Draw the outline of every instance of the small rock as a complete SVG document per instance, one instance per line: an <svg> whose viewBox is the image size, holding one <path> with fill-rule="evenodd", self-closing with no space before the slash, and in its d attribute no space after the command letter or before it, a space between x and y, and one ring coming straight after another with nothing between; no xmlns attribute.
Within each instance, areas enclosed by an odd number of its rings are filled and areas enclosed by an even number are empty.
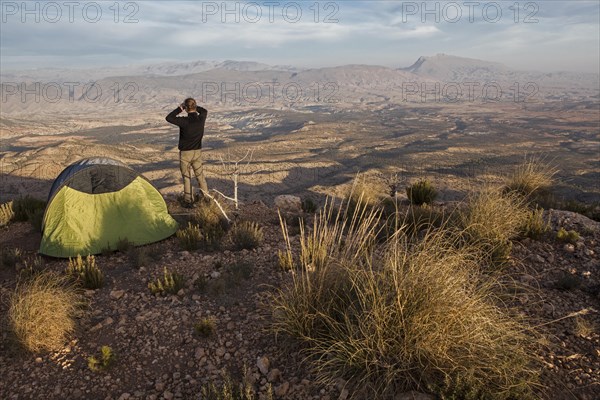
<svg viewBox="0 0 600 400"><path fill-rule="evenodd" d="M272 383L278 381L281 377L281 371L278 369L275 368L268 372L267 376L267 380Z"/></svg>
<svg viewBox="0 0 600 400"><path fill-rule="evenodd" d="M575 246L572 244L569 243L564 245L564 250L568 252L569 253L573 253L575 250Z"/></svg>
<svg viewBox="0 0 600 400"><path fill-rule="evenodd" d="M200 359L205 356L205 352L203 348L199 347L195 349L195 358L199 360Z"/></svg>
<svg viewBox="0 0 600 400"><path fill-rule="evenodd" d="M163 396L165 400L169 400L173 399L174 395L169 391L165 391L163 394Z"/></svg>
<svg viewBox="0 0 600 400"><path fill-rule="evenodd" d="M295 214L302 212L302 201L299 197L291 195L279 195L274 199L276 207L280 209L282 213L286 213Z"/></svg>
<svg viewBox="0 0 600 400"><path fill-rule="evenodd" d="M269 359L265 356L261 357L257 357L257 366L262 374L265 375L268 373L270 364Z"/></svg>
<svg viewBox="0 0 600 400"><path fill-rule="evenodd" d="M43 359L41 357L37 357L36 359L35 357L35 362L39 364L40 363L42 363Z"/></svg>
<svg viewBox="0 0 600 400"><path fill-rule="evenodd" d="M118 300L122 298L125 292L123 291L125 290L112 290L110 293L110 298L114 300Z"/></svg>
<svg viewBox="0 0 600 400"><path fill-rule="evenodd" d="M587 256L591 256L595 254L593 250L588 248L587 247L584 251L584 254Z"/></svg>
<svg viewBox="0 0 600 400"><path fill-rule="evenodd" d="M155 386L155 390L161 392L164 390L165 384L162 382L156 382Z"/></svg>
<svg viewBox="0 0 600 400"><path fill-rule="evenodd" d="M221 273L217 271L212 271L214 272L211 272L210 276L212 277L210 278L216 279L220 277L221 275Z"/></svg>
<svg viewBox="0 0 600 400"><path fill-rule="evenodd" d="M287 393L289 389L289 382L285 381L287 382L284 382L275 389L275 395L279 398L284 397Z"/></svg>

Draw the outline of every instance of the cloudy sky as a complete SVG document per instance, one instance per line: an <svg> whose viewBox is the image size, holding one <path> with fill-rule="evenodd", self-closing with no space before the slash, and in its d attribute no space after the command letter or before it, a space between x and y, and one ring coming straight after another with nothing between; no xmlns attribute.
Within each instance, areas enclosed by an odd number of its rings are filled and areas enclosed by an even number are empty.
<svg viewBox="0 0 600 400"><path fill-rule="evenodd" d="M211 1L32 1L26 2L1 0L0 65L3 69L58 67L93 67L175 61L212 60L250 60L268 63L313 67L349 64L374 64L395 67L409 66L420 56L441 53L501 62L513 68L549 71L599 72L600 64L600 1L427 1L377 1Z"/></svg>

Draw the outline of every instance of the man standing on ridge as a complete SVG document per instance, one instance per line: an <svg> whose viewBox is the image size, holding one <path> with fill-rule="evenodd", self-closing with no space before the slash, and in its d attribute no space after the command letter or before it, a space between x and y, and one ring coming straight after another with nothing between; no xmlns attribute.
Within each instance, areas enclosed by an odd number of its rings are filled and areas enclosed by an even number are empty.
<svg viewBox="0 0 600 400"><path fill-rule="evenodd" d="M202 195L208 196L208 189L203 170L201 154L201 144L204 132L204 128L207 115L207 110L197 105L193 98L187 98L184 102L166 116L166 121L179 127L180 133L178 147L180 154L180 170L183 178L184 188L184 201L186 207L192 207L194 199L191 182L191 168L193 170ZM189 114L185 117L177 117L184 109Z"/></svg>

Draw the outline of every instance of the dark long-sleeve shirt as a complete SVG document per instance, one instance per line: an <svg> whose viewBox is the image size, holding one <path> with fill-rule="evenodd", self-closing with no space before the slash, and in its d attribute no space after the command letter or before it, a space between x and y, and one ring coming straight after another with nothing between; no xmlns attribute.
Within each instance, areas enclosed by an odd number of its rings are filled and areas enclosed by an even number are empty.
<svg viewBox="0 0 600 400"><path fill-rule="evenodd" d="M176 125L180 128L180 132L178 148L180 151L195 150L203 148L201 144L204 132L205 123L207 116L207 110L201 107L197 106L196 113L190 113L185 117L177 117L178 114L182 112L181 108L177 108L167 115L166 121L172 124Z"/></svg>

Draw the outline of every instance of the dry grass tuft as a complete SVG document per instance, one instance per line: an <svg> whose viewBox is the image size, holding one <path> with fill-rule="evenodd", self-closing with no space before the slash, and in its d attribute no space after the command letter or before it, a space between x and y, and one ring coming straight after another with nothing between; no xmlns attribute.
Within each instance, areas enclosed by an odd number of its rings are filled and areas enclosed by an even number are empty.
<svg viewBox="0 0 600 400"><path fill-rule="evenodd" d="M468 395L480 398L527 398L535 374L530 368L527 329L496 304L492 283L475 273L481 261L481 249L452 241L444 230L430 231L421 239L413 240L398 230L384 245L376 245L379 215L377 210L368 210L366 206L356 208L352 216L344 216L342 211L334 212L329 202L316 217L311 231L301 225L300 268L289 287L277 291L273 298L276 332L288 334L304 342L306 354L322 383L333 384L338 377L352 382L358 396L385 399L397 393L415 389L464 398Z"/></svg>
<svg viewBox="0 0 600 400"><path fill-rule="evenodd" d="M0 205L0 227L8 225L13 219L15 215L13 209L13 203L12 201L10 202L4 203Z"/></svg>
<svg viewBox="0 0 600 400"><path fill-rule="evenodd" d="M230 232L232 244L236 250L246 249L251 250L258 247L262 244L264 236L262 228L256 222L242 221L234 224Z"/></svg>
<svg viewBox="0 0 600 400"><path fill-rule="evenodd" d="M75 326L74 315L81 304L79 296L73 286L69 285L66 278L50 272L45 272L35 275L30 279L20 283L10 297L8 316L10 326L18 342L29 351L36 352L43 350L57 350L63 346L69 334L73 332Z"/></svg>
<svg viewBox="0 0 600 400"><path fill-rule="evenodd" d="M504 265L507 261L512 247L512 240L519 236L530 217L530 212L524 199L518 194L514 192L503 192L500 188L492 187L485 187L479 192L472 194L465 205L459 212L457 218L457 225L462 231L462 235L468 244L479 247L487 256L483 263L496 267Z"/></svg>
<svg viewBox="0 0 600 400"><path fill-rule="evenodd" d="M515 192L523 196L529 200L534 196L548 192L554 183L554 177L558 171L557 169L546 162L544 158L534 157L530 157L523 163L515 168L513 172L506 177L506 191Z"/></svg>

